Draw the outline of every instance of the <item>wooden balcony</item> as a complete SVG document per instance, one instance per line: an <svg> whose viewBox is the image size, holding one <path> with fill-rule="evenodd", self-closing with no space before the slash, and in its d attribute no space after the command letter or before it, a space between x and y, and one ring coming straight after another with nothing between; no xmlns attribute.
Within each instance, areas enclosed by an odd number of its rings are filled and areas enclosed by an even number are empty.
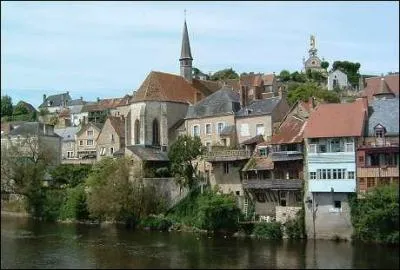
<svg viewBox="0 0 400 270"><path fill-rule="evenodd" d="M303 158L303 153L298 151L282 151L278 152L272 152L271 154L271 158L274 162L279 161L285 161L298 160L302 160Z"/></svg>
<svg viewBox="0 0 400 270"><path fill-rule="evenodd" d="M220 151L215 151L207 152L205 155L205 159L210 162L221 161L229 161L242 160L249 159L251 156L252 152L248 150L218 150Z"/></svg>
<svg viewBox="0 0 400 270"><path fill-rule="evenodd" d="M397 167L371 167L367 168L357 167L357 176L358 178L369 177L399 177L399 168Z"/></svg>
<svg viewBox="0 0 400 270"><path fill-rule="evenodd" d="M243 180L242 184L244 189L261 189L282 190L298 190L302 188L302 185L303 181L299 179L265 179L261 180L257 179L251 179L247 180Z"/></svg>

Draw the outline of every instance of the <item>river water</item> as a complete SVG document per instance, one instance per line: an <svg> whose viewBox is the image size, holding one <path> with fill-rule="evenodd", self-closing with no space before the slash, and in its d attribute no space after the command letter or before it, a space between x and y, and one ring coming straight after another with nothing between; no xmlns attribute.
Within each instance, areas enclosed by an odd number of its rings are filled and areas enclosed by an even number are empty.
<svg viewBox="0 0 400 270"><path fill-rule="evenodd" d="M113 226L102 227L95 225L47 223L27 218L6 216L1 215L1 268L158 268L262 268L266 269L309 268L372 268L376 269L389 268L399 268L399 248L357 243L325 241L283 241L273 242L265 240L249 239L242 239L220 236L195 235L191 233L134 231Z"/></svg>

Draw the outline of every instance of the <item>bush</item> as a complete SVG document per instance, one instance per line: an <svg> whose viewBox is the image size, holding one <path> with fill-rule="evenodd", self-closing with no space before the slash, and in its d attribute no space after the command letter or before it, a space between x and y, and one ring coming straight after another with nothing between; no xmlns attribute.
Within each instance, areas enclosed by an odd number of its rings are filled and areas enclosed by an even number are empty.
<svg viewBox="0 0 400 270"><path fill-rule="evenodd" d="M171 220L161 215L158 216L152 215L145 218L140 221L140 226L143 228L149 227L148 228L152 229L150 230L167 231L173 224Z"/></svg>
<svg viewBox="0 0 400 270"><path fill-rule="evenodd" d="M354 237L363 241L370 242L388 243L395 244L399 244L399 194L398 185L389 185L377 187L366 193L365 197L359 200L355 195L350 198L351 218L354 228Z"/></svg>
<svg viewBox="0 0 400 270"><path fill-rule="evenodd" d="M305 233L304 214L304 210L303 208L296 214L296 218L288 220L284 225L286 236L290 239L301 239L305 238Z"/></svg>
<svg viewBox="0 0 400 270"><path fill-rule="evenodd" d="M68 188L67 191L66 199L60 210L60 219L64 220L66 219L79 220L83 220L88 219L89 213L87 208L86 195L83 183L82 184L72 188Z"/></svg>
<svg viewBox="0 0 400 270"><path fill-rule="evenodd" d="M66 197L66 193L65 190L49 189L45 189L44 194L43 211L40 217L48 221L54 221L58 219L60 214L60 210L64 202Z"/></svg>
<svg viewBox="0 0 400 270"><path fill-rule="evenodd" d="M281 224L278 222L272 222L266 223L268 222L263 222L255 225L253 232L253 233L256 237L274 240L282 239L283 233L282 235L282 231Z"/></svg>

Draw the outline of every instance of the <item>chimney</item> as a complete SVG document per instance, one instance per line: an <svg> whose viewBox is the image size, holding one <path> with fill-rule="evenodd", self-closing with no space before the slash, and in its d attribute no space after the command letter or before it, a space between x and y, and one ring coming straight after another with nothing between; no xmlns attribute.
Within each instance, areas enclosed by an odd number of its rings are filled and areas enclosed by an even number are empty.
<svg viewBox="0 0 400 270"><path fill-rule="evenodd" d="M245 86L241 86L239 93L240 91L240 104L242 108L247 106L247 90Z"/></svg>
<svg viewBox="0 0 400 270"><path fill-rule="evenodd" d="M46 95L44 94L43 94L43 101L44 103L46 99Z"/></svg>

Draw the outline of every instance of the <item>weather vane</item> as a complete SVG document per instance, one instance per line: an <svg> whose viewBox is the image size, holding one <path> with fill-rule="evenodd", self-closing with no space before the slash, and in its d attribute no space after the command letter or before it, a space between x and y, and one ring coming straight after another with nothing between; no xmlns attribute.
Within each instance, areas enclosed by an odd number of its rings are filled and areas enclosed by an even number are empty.
<svg viewBox="0 0 400 270"><path fill-rule="evenodd" d="M184 18L186 21L186 9L184 9Z"/></svg>

